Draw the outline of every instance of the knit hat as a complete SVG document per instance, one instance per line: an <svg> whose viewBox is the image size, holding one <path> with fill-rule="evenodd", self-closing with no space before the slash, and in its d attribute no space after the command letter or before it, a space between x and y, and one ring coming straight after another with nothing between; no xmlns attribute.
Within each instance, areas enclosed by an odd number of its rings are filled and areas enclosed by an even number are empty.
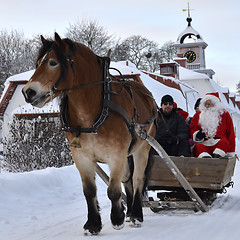
<svg viewBox="0 0 240 240"><path fill-rule="evenodd" d="M169 102L173 104L174 104L174 100L173 100L172 96L168 95L166 95L162 97L161 101L161 105L164 103Z"/></svg>

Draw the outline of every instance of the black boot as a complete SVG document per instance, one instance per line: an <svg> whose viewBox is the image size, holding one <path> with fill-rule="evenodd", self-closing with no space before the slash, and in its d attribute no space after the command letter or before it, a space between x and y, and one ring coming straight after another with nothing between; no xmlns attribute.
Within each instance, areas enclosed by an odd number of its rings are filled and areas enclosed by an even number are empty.
<svg viewBox="0 0 240 240"><path fill-rule="evenodd" d="M213 158L221 158L222 156L218 154L213 154Z"/></svg>

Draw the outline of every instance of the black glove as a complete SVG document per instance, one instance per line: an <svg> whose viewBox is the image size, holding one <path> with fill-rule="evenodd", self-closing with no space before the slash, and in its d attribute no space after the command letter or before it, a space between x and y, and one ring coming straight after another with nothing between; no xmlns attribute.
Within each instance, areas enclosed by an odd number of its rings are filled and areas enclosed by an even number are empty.
<svg viewBox="0 0 240 240"><path fill-rule="evenodd" d="M201 129L197 132L196 137L196 139L199 140L203 140L206 136L206 135L203 131L202 133L202 129Z"/></svg>

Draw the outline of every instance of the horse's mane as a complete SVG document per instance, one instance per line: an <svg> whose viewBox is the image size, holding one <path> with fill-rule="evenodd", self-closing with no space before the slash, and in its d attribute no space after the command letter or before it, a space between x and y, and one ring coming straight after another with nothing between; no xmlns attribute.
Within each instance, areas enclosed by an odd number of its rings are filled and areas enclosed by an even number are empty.
<svg viewBox="0 0 240 240"><path fill-rule="evenodd" d="M61 57L60 58L59 60L61 61L62 50L59 47L58 49L56 42L52 40L47 40L42 46L39 50L38 54L37 61L41 58L51 49L53 49L57 55L57 57ZM68 46L71 52L75 53L76 51L76 43L71 40L67 38L63 39L62 39Z"/></svg>
<svg viewBox="0 0 240 240"><path fill-rule="evenodd" d="M62 73L63 75L67 67L67 59L70 57L69 54L73 54L75 53L77 49L76 47L76 43L71 40L67 38L65 38L61 40L64 42L68 45L70 51L69 52L69 53L66 53L60 49L57 45L55 41L51 40L47 40L42 46L39 50L37 59L36 64L37 65L38 60L42 58L50 49L53 49L61 65Z"/></svg>

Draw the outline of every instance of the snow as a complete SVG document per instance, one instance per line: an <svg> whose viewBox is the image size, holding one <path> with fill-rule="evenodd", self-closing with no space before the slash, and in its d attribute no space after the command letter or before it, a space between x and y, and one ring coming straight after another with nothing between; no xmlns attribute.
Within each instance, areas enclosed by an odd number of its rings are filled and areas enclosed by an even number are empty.
<svg viewBox="0 0 240 240"><path fill-rule="evenodd" d="M85 199L83 195L81 182L79 174L75 166L69 166L60 168L48 168L43 170L21 173L10 173L4 172L0 173L0 237L4 240L18 240L22 239L27 240L67 240L65 239L77 240L87 238L84 235L83 226L86 220L87 213ZM98 196L101 212L103 227L102 231L99 236L93 238L114 240L133 239L143 240L150 239L177 240L201 240L199 239L224 240L226 239L235 240L239 239L240 229L239 230L240 208L240 163L237 161L233 180L235 184L233 188L229 188L227 193L219 195L208 213L197 212L197 213L191 211L154 213L148 208L144 208L144 222L142 228L131 228L127 222L122 230L113 230L109 217L110 211L110 203L106 193L106 184L97 176ZM237 153L240 154L240 142L237 143ZM106 165L101 165L107 171L108 169Z"/></svg>

